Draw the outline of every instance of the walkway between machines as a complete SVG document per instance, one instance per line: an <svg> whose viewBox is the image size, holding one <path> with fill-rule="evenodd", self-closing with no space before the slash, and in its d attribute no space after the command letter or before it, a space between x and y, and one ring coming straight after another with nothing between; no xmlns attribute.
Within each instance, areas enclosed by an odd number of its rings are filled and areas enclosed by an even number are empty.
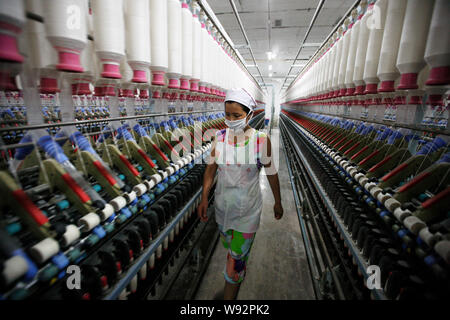
<svg viewBox="0 0 450 320"><path fill-rule="evenodd" d="M284 215L281 220L275 220L273 212L273 196L266 176L261 176L260 181L264 202L260 226L254 242L247 266L247 275L241 286L238 296L238 300L306 300L314 299L314 294L297 214L284 152L280 147L279 152L279 175ZM197 300L211 300L218 292L223 290L224 280L222 273L226 259L226 252L219 240L196 296ZM278 128L273 128L272 133L272 145L277 140Z"/></svg>

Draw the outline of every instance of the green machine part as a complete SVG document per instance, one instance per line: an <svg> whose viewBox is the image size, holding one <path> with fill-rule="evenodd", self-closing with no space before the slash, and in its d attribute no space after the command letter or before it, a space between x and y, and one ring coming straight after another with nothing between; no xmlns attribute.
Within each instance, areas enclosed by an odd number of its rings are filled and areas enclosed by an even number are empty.
<svg viewBox="0 0 450 320"><path fill-rule="evenodd" d="M134 160L142 166L145 173L149 175L152 175L157 173L156 167L155 163L151 160L142 148L133 140L126 140L122 138L119 141L119 145L122 145L121 151L128 157Z"/></svg>
<svg viewBox="0 0 450 320"><path fill-rule="evenodd" d="M42 162L44 169L48 178L48 182L52 188L56 188L66 195L69 201L69 202L73 203L80 213L84 215L96 210L92 206L92 201L88 195L82 189L70 175L64 169L56 160L52 159L47 159ZM41 169L41 174L42 180L44 176Z"/></svg>
<svg viewBox="0 0 450 320"><path fill-rule="evenodd" d="M132 186L139 184L143 181L142 180L139 173L135 167L131 163L125 155L120 151L116 145L112 144L103 143L99 146L98 151L104 161L112 167L116 167L127 179Z"/></svg>
<svg viewBox="0 0 450 320"><path fill-rule="evenodd" d="M407 183L400 187L398 191L394 196L395 199L402 203L409 201L413 198L418 196L433 187L438 186L445 187L450 184L450 163L443 162L441 163L436 163L415 177Z"/></svg>
<svg viewBox="0 0 450 320"><path fill-rule="evenodd" d="M386 157L398 151L398 147L393 144L383 144L381 147L376 149L370 154L365 158L358 163L358 165L361 169L366 170L370 169L372 167L381 161Z"/></svg>
<svg viewBox="0 0 450 320"><path fill-rule="evenodd" d="M448 187L433 197L422 203L420 208L412 214L424 222L430 224L436 222L445 218L448 214L450 206L450 186L446 186Z"/></svg>
<svg viewBox="0 0 450 320"><path fill-rule="evenodd" d="M352 147L347 150L344 154L345 157L350 158L356 154L366 146L370 144L373 140L375 137L375 130L374 130L368 135L364 136L358 135L360 136L355 139L356 140L352 146Z"/></svg>
<svg viewBox="0 0 450 320"><path fill-rule="evenodd" d="M381 181L379 185L380 188L388 188L397 185L402 181L404 181L407 177L423 171L427 168L431 166L437 159L439 159L443 152L445 152L445 148L441 148L441 149L434 152L430 155L424 155L418 154L411 157L407 160L399 165L397 167L381 178Z"/></svg>
<svg viewBox="0 0 450 320"><path fill-rule="evenodd" d="M51 230L51 225L48 219L40 209L35 205L24 191L20 187L7 171L0 171L0 191L4 196L0 198L0 208L6 206L12 209L20 218L34 236L40 240L50 237L53 237L57 234Z"/></svg>
<svg viewBox="0 0 450 320"><path fill-rule="evenodd" d="M157 144L153 142L151 138L148 136L142 136L139 141L139 145L150 154L152 158L156 160L158 166L164 170L169 166L170 166L170 162L166 155Z"/></svg>
<svg viewBox="0 0 450 320"><path fill-rule="evenodd" d="M406 148L402 148L392 153L387 155L380 161L376 164L369 168L366 177L370 179L371 178L379 178L394 168L399 164L411 157L411 153Z"/></svg>
<svg viewBox="0 0 450 320"><path fill-rule="evenodd" d="M88 174L94 177L95 179L102 187L108 194L110 197L114 198L123 194L118 184L113 177L109 175L109 174L100 161L94 158L94 157L90 152L86 151L81 151L81 157L86 169ZM80 158L75 161L80 162Z"/></svg>
<svg viewBox="0 0 450 320"><path fill-rule="evenodd" d="M68 140L63 146L64 153L66 154L80 172L85 172L86 175L94 177L95 179L102 187L108 194L112 198L122 195L122 191L120 190L119 186L113 177L109 175L106 169L101 162L96 159L90 152L86 151L78 150L76 153L71 144ZM92 146L96 145L91 143Z"/></svg>
<svg viewBox="0 0 450 320"><path fill-rule="evenodd" d="M164 137L163 135L159 133L155 133L151 138L151 139L155 145L156 145L165 152L165 154L172 158L172 155L175 159L173 160L177 160L181 158L179 154L173 147Z"/></svg>

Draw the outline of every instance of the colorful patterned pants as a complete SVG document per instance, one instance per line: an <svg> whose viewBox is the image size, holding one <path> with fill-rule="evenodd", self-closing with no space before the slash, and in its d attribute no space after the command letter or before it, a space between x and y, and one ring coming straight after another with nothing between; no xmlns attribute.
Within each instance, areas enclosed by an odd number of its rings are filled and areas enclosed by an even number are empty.
<svg viewBox="0 0 450 320"><path fill-rule="evenodd" d="M228 249L227 260L223 273L226 281L232 284L241 283L245 277L246 269L246 265L249 255L256 233L244 233L233 230L228 230L224 232L222 226L219 225L220 236L224 248Z"/></svg>

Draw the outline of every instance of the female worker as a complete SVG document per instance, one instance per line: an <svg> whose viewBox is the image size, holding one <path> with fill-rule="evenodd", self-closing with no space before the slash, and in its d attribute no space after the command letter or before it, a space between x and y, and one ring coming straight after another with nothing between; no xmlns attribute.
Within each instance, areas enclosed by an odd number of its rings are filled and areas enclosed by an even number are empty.
<svg viewBox="0 0 450 320"><path fill-rule="evenodd" d="M225 102L226 124L229 128L217 132L212 146L210 158L204 176L202 195L202 200L198 208L198 214L202 222L207 220L208 195L212 186L216 171L218 174L215 192L215 216L220 232L222 243L228 251L224 274L225 280L224 299L229 300L235 299L240 285L245 276L246 264L253 241L259 225L262 208L262 199L259 181L259 175L262 165L268 169L272 166L271 144L266 134L251 128L248 124L256 104L252 96L244 89L234 89L227 92ZM266 172L275 201L274 209L275 219L281 219L283 212L280 194L279 180L276 172L271 174Z"/></svg>

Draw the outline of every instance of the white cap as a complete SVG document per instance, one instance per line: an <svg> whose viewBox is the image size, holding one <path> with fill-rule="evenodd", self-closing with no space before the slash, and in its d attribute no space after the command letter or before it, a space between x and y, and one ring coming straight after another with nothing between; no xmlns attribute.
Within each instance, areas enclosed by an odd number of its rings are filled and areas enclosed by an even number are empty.
<svg viewBox="0 0 450 320"><path fill-rule="evenodd" d="M235 89L231 89L227 91L226 95L225 102L232 101L237 102L247 107L252 111L253 111L255 106L256 106L256 102L250 93L249 93L243 88L239 88Z"/></svg>

